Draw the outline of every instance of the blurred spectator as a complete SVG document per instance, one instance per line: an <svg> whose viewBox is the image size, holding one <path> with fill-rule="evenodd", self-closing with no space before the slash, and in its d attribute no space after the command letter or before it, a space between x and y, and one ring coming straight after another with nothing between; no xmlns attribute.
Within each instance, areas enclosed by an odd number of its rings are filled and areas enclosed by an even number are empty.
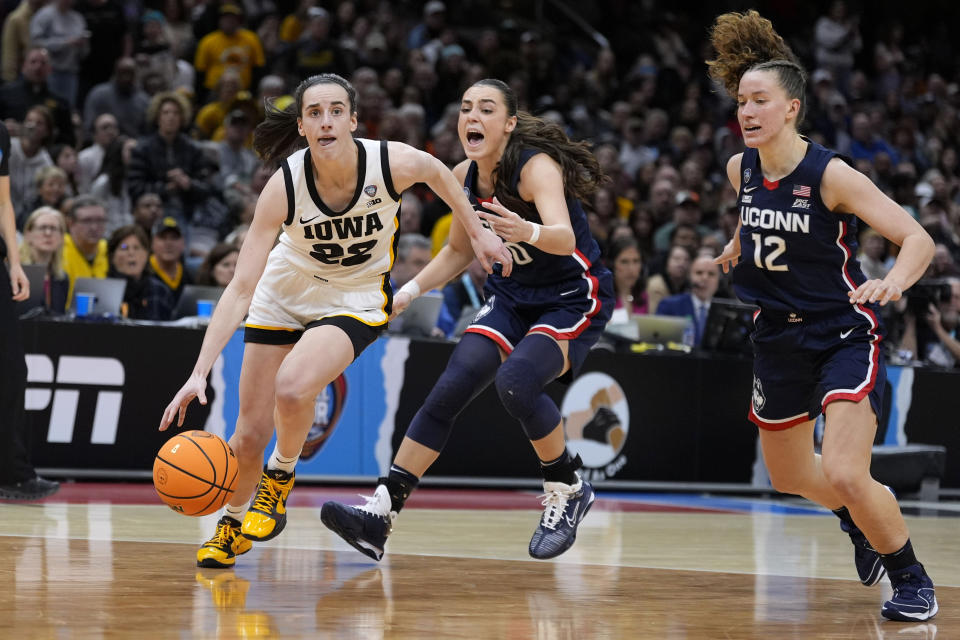
<svg viewBox="0 0 960 640"><path fill-rule="evenodd" d="M21 220L21 227L26 217L26 213L42 207L50 207L60 210L67 194L67 177L65 172L58 167L52 165L43 167L37 171L35 176L36 190L37 196L27 207Z"/></svg>
<svg viewBox="0 0 960 640"><path fill-rule="evenodd" d="M93 126L93 143L78 153L77 182L78 192L85 193L89 191L90 186L99 173L103 161L103 157L106 149L119 135L119 127L116 117L109 113L105 113L95 118Z"/></svg>
<svg viewBox="0 0 960 640"><path fill-rule="evenodd" d="M25 212L36 197L36 173L44 167L53 166L53 161L45 147L50 141L51 128L54 123L49 109L39 105L30 108L25 117L20 136L11 139L10 160L10 193L11 201L16 212Z"/></svg>
<svg viewBox="0 0 960 640"><path fill-rule="evenodd" d="M920 290L916 285L907 294L907 307L904 317L905 328L900 347L900 356L909 359L913 358L924 363L946 368L955 368L960 362L960 302L960 278L950 277L946 281L950 289L950 299L933 302L918 294ZM911 304L911 296L918 297L919 304ZM921 280L918 284L922 286L925 282Z"/></svg>
<svg viewBox="0 0 960 640"><path fill-rule="evenodd" d="M318 0L299 0L295 11L285 16L281 23L279 31L279 37L281 41L288 43L296 42L300 37L308 20L308 10L316 6Z"/></svg>
<svg viewBox="0 0 960 640"><path fill-rule="evenodd" d="M649 204L650 211L653 216L655 225L659 225L664 223L671 219L676 206L676 198L677 192L676 183L666 179L658 179L652 185L650 189Z"/></svg>
<svg viewBox="0 0 960 640"><path fill-rule="evenodd" d="M136 225L128 225L116 229L111 235L107 243L110 262L108 277L124 279L127 283L124 294L124 302L127 318L160 321L172 319L176 302L172 292L158 280L152 277L147 269L148 252L147 247L148 239L142 228Z"/></svg>
<svg viewBox="0 0 960 640"><path fill-rule="evenodd" d="M232 279L235 271L237 259L239 252L239 247L230 243L220 243L210 251L198 269L195 281L198 285L226 287Z"/></svg>
<svg viewBox="0 0 960 640"><path fill-rule="evenodd" d="M145 131L145 114L150 101L146 93L136 86L137 65L133 58L123 57L116 61L112 78L93 87L88 96L84 105L84 125L87 130L92 130L97 117L103 114L112 114L117 120L121 133L131 137L142 135Z"/></svg>
<svg viewBox="0 0 960 640"><path fill-rule="evenodd" d="M858 257L862 271L868 279L883 279L892 267L896 258L889 255L887 241L882 235L872 228L867 228L860 235L860 245L861 249Z"/></svg>
<svg viewBox="0 0 960 640"><path fill-rule="evenodd" d="M243 11L238 5L227 2L219 6L219 28L201 39L197 47L194 63L196 70L203 74L202 86L208 90L213 90L222 73L228 68L235 68L240 74L240 89L250 89L253 79L254 69L264 67L265 59L261 44L255 33L241 26L243 22Z"/></svg>
<svg viewBox="0 0 960 640"><path fill-rule="evenodd" d="M72 146L63 144L53 144L50 149L50 155L56 166L63 170L66 176L66 196L71 197L79 194L77 181L78 163L78 155L76 151Z"/></svg>
<svg viewBox="0 0 960 640"><path fill-rule="evenodd" d="M90 34L85 20L81 14L73 9L74 0L52 0L51 3L37 10L30 22L30 35L33 45L43 47L49 52L52 71L48 80L51 91L55 94L63 96L72 109L77 107L81 61L85 59L90 51Z"/></svg>
<svg viewBox="0 0 960 640"><path fill-rule="evenodd" d="M673 209L672 220L661 225L654 234L654 246L657 251L664 251L670 246L674 231L678 225L689 225L695 227L697 234L703 236L711 234L712 230L700 223L702 214L700 206L698 193L687 191L679 191L676 196L676 204ZM689 245L690 241L682 243Z"/></svg>
<svg viewBox="0 0 960 640"><path fill-rule="evenodd" d="M648 256L653 255L653 234L655 226L652 214L648 208L644 207L637 207L632 211L629 219L629 223L642 254Z"/></svg>
<svg viewBox="0 0 960 640"><path fill-rule="evenodd" d="M25 59L26 53L30 45L30 21L36 11L44 5L47 0L21 0L15 9L8 14L3 23L2 34L2 49L0 67L0 79L4 82L11 82L16 80Z"/></svg>
<svg viewBox="0 0 960 640"><path fill-rule="evenodd" d="M431 260L431 240L418 233L407 233L399 236L394 264L390 272L391 284L394 291L398 291L401 287L416 276L426 265ZM438 338L450 333L454 327L455 320L443 306L437 322L437 329L434 334Z"/></svg>
<svg viewBox="0 0 960 640"><path fill-rule="evenodd" d="M446 27L446 6L441 0L431 0L424 5L423 12L423 21L414 26L409 32L407 38L407 49L418 49L439 37Z"/></svg>
<svg viewBox="0 0 960 640"><path fill-rule="evenodd" d="M163 78L165 86L170 89L176 89L174 82L177 75L177 57L168 34L166 18L159 10L146 10L140 20L140 36L134 47L134 58L142 73L150 71L158 74Z"/></svg>
<svg viewBox="0 0 960 640"><path fill-rule="evenodd" d="M125 17L123 4L126 0L79 0L76 8L84 19L88 33L89 53L84 59L80 71L80 85L78 95L78 104L82 104L84 98L92 87L108 80L115 63L120 58L125 55L130 56L133 50L133 39Z"/></svg>
<svg viewBox="0 0 960 640"><path fill-rule="evenodd" d="M655 311L658 307L660 301L669 296L685 292L689 289L690 284L689 279L690 266L694 255L687 247L674 245L668 251L663 269L649 277L646 288L648 309Z"/></svg>
<svg viewBox="0 0 960 640"><path fill-rule="evenodd" d="M224 185L237 181L249 182L259 164L256 154L247 146L249 142L253 128L249 115L241 110L233 110L226 118L225 134L223 139L215 144L218 154L220 183Z"/></svg>
<svg viewBox="0 0 960 640"><path fill-rule="evenodd" d="M189 121L189 102L178 93L170 92L156 95L151 102L146 119L157 128L155 132L138 140L132 153L127 175L130 198L135 201L146 192L159 193L163 199L165 216L174 216L190 225L191 249L196 245L198 254L203 255L215 243L226 216L225 206L215 199L216 189L212 180L213 168L202 151L182 130Z"/></svg>
<svg viewBox="0 0 960 640"><path fill-rule="evenodd" d="M70 281L68 300L72 299L73 286L78 277L105 278L109 268L107 244L104 234L107 223L107 215L103 203L91 196L83 195L74 199L67 215L67 226L69 231L64 240L63 267Z"/></svg>
<svg viewBox="0 0 960 640"><path fill-rule="evenodd" d="M852 140L850 150L850 155L854 160L865 159L872 161L878 153L886 153L895 163L899 161L896 151L874 131L871 125L869 116L863 112L854 114L851 123L851 130Z"/></svg>
<svg viewBox="0 0 960 640"><path fill-rule="evenodd" d="M184 285L193 282L184 267L184 260L185 244L183 230L176 218L169 216L165 216L158 221L154 227L150 245L151 249L149 260L151 275L168 290L175 304L179 297Z"/></svg>
<svg viewBox="0 0 960 640"><path fill-rule="evenodd" d="M75 139L71 116L71 109L65 98L51 90L48 81L51 70L48 51L41 47L31 47L25 55L20 77L0 87L0 114L10 131L11 136L20 135L20 123L25 120L27 112L31 107L39 105L51 111L56 127L50 129L55 141L74 145Z"/></svg>
<svg viewBox="0 0 960 640"><path fill-rule="evenodd" d="M44 265L46 269L44 284L44 303L47 310L56 313L65 313L69 287L69 280L63 268L63 252L66 229L66 223L63 214L56 209L49 207L40 207L27 216L24 226L23 241L20 247L20 259L22 265Z"/></svg>
<svg viewBox="0 0 960 640"><path fill-rule="evenodd" d="M699 256L693 261L690 271L690 291L668 297L659 302L656 311L657 315L689 317L693 320L694 336L694 346L701 346L710 306L717 291L720 277L720 266L715 264L712 256Z"/></svg>
<svg viewBox="0 0 960 640"><path fill-rule="evenodd" d="M632 315L649 313L647 302L646 283L643 277L643 257L636 241L631 237L614 241L610 246L605 261L613 274L616 303L610 322L619 324L628 323Z"/></svg>
<svg viewBox="0 0 960 640"><path fill-rule="evenodd" d="M143 228L148 237L152 234L153 228L163 215L163 206L161 198L158 194L151 192L146 192L135 201L133 209L133 215L134 223Z"/></svg>
<svg viewBox="0 0 960 640"><path fill-rule="evenodd" d="M842 92L848 92L851 71L854 64L854 56L862 47L858 16L849 16L846 2L842 0L834 0L827 15L821 16L816 22L814 29L814 41L817 66L830 70Z"/></svg>
<svg viewBox="0 0 960 640"><path fill-rule="evenodd" d="M194 125L199 138L206 139L211 139L215 131L221 127L227 115L234 107L236 101L245 97L249 97L249 92L243 92L241 96L241 80L239 72L235 69L226 69L216 83L216 93L212 96L213 100L202 107L195 118Z"/></svg>
<svg viewBox="0 0 960 640"><path fill-rule="evenodd" d="M107 213L108 220L105 235L109 236L117 229L134 223L132 212L132 204L128 191L126 179L127 169L136 140L131 139L117 138L106 149L98 176L91 185L90 193L104 203Z"/></svg>

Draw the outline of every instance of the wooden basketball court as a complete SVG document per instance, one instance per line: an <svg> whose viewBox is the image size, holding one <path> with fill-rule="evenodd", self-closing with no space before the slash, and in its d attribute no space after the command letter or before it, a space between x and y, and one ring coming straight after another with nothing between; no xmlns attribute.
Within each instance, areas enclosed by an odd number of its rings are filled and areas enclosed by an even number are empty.
<svg viewBox="0 0 960 640"><path fill-rule="evenodd" d="M297 487L290 498L288 527L278 539L256 546L230 570L196 569L195 548L212 533L216 517L187 518L159 504L149 484L69 484L56 496L37 504L0 503L0 638L72 639L191 638L527 639L554 640L592 638L713 639L950 640L960 638L960 505L904 505L915 546L936 583L941 613L927 624L885 622L878 613L890 583L868 589L855 580L851 546L834 517L801 502L645 494L600 494L572 549L554 561L533 561L525 550L537 521L539 502L534 492L419 490L399 519L383 562L370 561L334 536L319 521L320 504L329 499L360 502L353 489Z"/></svg>

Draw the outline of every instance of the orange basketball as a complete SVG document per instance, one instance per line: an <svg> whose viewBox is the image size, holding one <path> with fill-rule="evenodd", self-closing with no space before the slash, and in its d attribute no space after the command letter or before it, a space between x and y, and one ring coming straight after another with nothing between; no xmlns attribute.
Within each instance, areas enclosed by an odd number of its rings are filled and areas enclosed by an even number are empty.
<svg viewBox="0 0 960 640"><path fill-rule="evenodd" d="M174 436L163 445L156 456L153 469L153 478L155 489L162 500L175 511L190 516L200 516L214 513L226 504L235 489L238 472L238 462L232 450L226 442L217 435L205 431L191 430Z"/></svg>

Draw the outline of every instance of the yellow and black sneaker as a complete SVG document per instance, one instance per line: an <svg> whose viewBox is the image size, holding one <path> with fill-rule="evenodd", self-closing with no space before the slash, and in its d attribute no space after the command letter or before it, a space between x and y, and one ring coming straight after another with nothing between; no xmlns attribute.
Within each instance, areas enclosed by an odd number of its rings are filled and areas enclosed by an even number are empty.
<svg viewBox="0 0 960 640"><path fill-rule="evenodd" d="M286 523L286 510L285 505L289 494L293 487L295 474L279 470L270 470L265 466L251 506L247 512L242 524L242 535L248 539L260 542L271 540L282 532Z"/></svg>
<svg viewBox="0 0 960 640"><path fill-rule="evenodd" d="M224 515L218 522L215 534L198 549L197 556L197 566L208 568L225 568L232 567L235 563L235 557L245 553L252 548L252 542L241 535L241 526L239 521Z"/></svg>

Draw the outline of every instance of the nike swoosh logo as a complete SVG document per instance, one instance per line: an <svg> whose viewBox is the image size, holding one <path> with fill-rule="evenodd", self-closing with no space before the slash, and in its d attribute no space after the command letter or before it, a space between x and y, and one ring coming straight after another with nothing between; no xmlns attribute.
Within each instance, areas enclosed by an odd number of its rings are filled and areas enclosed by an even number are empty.
<svg viewBox="0 0 960 640"><path fill-rule="evenodd" d="M577 525L577 521L576 516L579 509L580 503L578 503L574 509L571 515L565 517L567 523L570 527L574 527Z"/></svg>
<svg viewBox="0 0 960 640"><path fill-rule="evenodd" d="M844 339L850 335L854 329L852 328L845 332L841 332L840 335L841 339Z"/></svg>
<svg viewBox="0 0 960 640"><path fill-rule="evenodd" d="M301 216L300 220L300 224L307 224L320 217L320 214L317 215L307 220L304 220Z"/></svg>
<svg viewBox="0 0 960 640"><path fill-rule="evenodd" d="M752 186L754 187L744 187L743 190L744 193L749 193L759 187L755 186Z"/></svg>

